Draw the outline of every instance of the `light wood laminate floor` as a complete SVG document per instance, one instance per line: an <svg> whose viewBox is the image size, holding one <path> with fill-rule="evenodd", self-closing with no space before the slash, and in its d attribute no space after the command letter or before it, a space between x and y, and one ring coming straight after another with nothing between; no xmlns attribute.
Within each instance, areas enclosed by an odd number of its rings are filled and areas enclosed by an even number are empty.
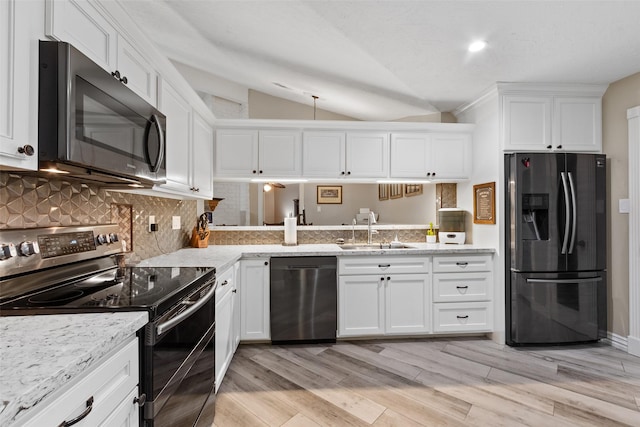
<svg viewBox="0 0 640 427"><path fill-rule="evenodd" d="M340 342L336 344L280 346L260 345L240 345L217 396L215 427L255 426L505 426L640 426L640 359L606 345L516 349L481 338L437 339Z"/></svg>

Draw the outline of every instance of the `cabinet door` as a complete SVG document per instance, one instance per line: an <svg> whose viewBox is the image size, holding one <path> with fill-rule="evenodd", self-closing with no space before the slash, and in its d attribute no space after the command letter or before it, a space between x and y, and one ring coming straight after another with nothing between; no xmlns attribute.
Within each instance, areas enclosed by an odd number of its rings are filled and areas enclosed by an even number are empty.
<svg viewBox="0 0 640 427"><path fill-rule="evenodd" d="M224 293L220 300L217 299L218 291L216 291L215 320L216 324L215 347L215 369L216 393L220 386L233 356L233 340L232 333L233 311L233 293L229 291Z"/></svg>
<svg viewBox="0 0 640 427"><path fill-rule="evenodd" d="M112 426L127 427L134 427L139 426L139 405L133 401L139 397L137 386L121 401L120 405L114 409L106 420L100 424L100 427L108 427ZM78 426L82 426L84 424L78 424Z"/></svg>
<svg viewBox="0 0 640 427"><path fill-rule="evenodd" d="M363 276L339 276L339 295L338 304L339 308L338 333L340 337L370 335L381 335L385 333L384 322L384 285L385 277L378 275L367 275Z"/></svg>
<svg viewBox="0 0 640 427"><path fill-rule="evenodd" d="M269 271L269 262L264 260L241 260L241 340L266 340L270 339L270 324Z"/></svg>
<svg viewBox="0 0 640 427"><path fill-rule="evenodd" d="M346 172L347 178L384 178L388 176L389 166L389 134L385 133L380 133L348 132L346 138Z"/></svg>
<svg viewBox="0 0 640 427"><path fill-rule="evenodd" d="M263 176L286 177L298 177L302 175L301 162L301 133L298 131L259 131L259 155L258 153L259 165L258 174L261 178Z"/></svg>
<svg viewBox="0 0 640 427"><path fill-rule="evenodd" d="M50 36L57 40L69 42L76 48L81 51L104 69L110 72L116 70L117 40L117 33L115 29L101 14L91 2L76 0L46 0L46 35Z"/></svg>
<svg viewBox="0 0 640 427"><path fill-rule="evenodd" d="M216 166L215 171L215 176L246 177L258 176L258 132L253 130L223 130L216 130L215 153L215 162Z"/></svg>
<svg viewBox="0 0 640 427"><path fill-rule="evenodd" d="M600 97L554 97L553 146L555 150L578 151L588 151L601 152L602 148L602 110Z"/></svg>
<svg viewBox="0 0 640 427"><path fill-rule="evenodd" d="M38 137L37 133L38 101L38 38L42 37L42 28L38 30L36 25L44 15L44 8L41 4L14 0L0 1L0 57L2 61L0 65L0 166L37 171L38 163Z"/></svg>
<svg viewBox="0 0 640 427"><path fill-rule="evenodd" d="M468 134L455 134L436 134L432 135L431 150L431 177L435 179L469 179L471 172L471 136Z"/></svg>
<svg viewBox="0 0 640 427"><path fill-rule="evenodd" d="M190 183L189 179L190 161L191 139L191 107L187 101L182 98L176 90L165 81L162 85L161 98L161 111L166 115L166 160L167 186L175 188L186 193L190 193Z"/></svg>
<svg viewBox="0 0 640 427"><path fill-rule="evenodd" d="M406 274L386 276L385 291L385 331L388 334L403 333L420 333L429 332L430 328L430 290L429 275L417 275Z"/></svg>
<svg viewBox="0 0 640 427"><path fill-rule="evenodd" d="M126 40L121 36L118 35L117 42L117 49L116 68L120 73L123 79L125 76L127 81L126 85L153 106L157 106L157 73L148 61Z"/></svg>
<svg viewBox="0 0 640 427"><path fill-rule="evenodd" d="M552 98L548 96L527 96L505 95L503 99L503 114L502 133L504 150L535 151L548 150L552 148L551 131L551 118Z"/></svg>
<svg viewBox="0 0 640 427"><path fill-rule="evenodd" d="M304 177L320 177L335 178L344 177L346 173L345 154L345 149L346 133L342 132L304 132L302 146L303 159L302 163L303 173Z"/></svg>
<svg viewBox="0 0 640 427"><path fill-rule="evenodd" d="M431 155L430 151L431 145L431 137L427 134L391 134L391 154L390 177L395 178L426 178L427 174L427 170L431 164Z"/></svg>
<svg viewBox="0 0 640 427"><path fill-rule="evenodd" d="M209 199L213 198L213 129L195 110L193 113L193 137L191 179L192 177L191 185L192 191L199 197Z"/></svg>

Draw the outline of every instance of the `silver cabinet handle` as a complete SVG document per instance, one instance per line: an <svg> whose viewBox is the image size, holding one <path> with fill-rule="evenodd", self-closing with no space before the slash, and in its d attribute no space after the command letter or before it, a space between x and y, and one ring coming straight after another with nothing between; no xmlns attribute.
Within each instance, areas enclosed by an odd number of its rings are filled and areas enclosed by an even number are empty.
<svg viewBox="0 0 640 427"><path fill-rule="evenodd" d="M93 408L94 398L92 395L86 402L86 409L77 417L71 420L67 421L66 420L61 423L58 427L68 427L73 425L79 422L88 416L90 412L91 412Z"/></svg>

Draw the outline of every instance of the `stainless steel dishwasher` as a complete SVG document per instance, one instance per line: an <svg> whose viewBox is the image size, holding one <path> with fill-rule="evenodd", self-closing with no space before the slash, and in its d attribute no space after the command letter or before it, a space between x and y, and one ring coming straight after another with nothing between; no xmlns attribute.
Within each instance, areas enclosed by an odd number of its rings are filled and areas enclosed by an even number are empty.
<svg viewBox="0 0 640 427"><path fill-rule="evenodd" d="M332 342L336 342L337 320L337 264L336 257L310 257L277 257L271 258L270 280L270 303L271 339L273 344Z"/></svg>

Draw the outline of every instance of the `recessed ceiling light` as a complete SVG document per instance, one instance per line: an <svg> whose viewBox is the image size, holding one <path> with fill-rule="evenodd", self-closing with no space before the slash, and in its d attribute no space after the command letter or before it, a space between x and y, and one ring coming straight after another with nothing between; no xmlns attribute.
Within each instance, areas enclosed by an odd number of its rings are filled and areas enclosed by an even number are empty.
<svg viewBox="0 0 640 427"><path fill-rule="evenodd" d="M470 52L477 52L482 50L486 47L487 43L486 42L482 40L477 40L479 41L475 41L469 45L468 50Z"/></svg>

